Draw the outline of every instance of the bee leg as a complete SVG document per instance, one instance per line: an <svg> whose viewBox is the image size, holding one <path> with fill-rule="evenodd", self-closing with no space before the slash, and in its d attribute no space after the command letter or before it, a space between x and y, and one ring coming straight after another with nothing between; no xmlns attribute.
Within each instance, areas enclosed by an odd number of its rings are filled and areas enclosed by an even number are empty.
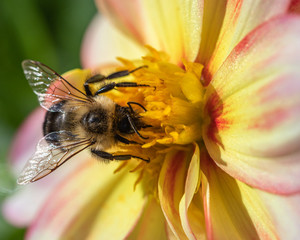
<svg viewBox="0 0 300 240"><path fill-rule="evenodd" d="M123 143L128 144L137 144L142 145L140 143L133 141L127 139L123 137L118 134L116 134L115 137L115 139Z"/></svg>
<svg viewBox="0 0 300 240"><path fill-rule="evenodd" d="M110 83L106 85L105 85L98 90L95 94L95 96L109 91L114 89L116 87L150 87L150 85L140 84L138 84L134 82L121 82L119 83L113 82L111 83Z"/></svg>
<svg viewBox="0 0 300 240"><path fill-rule="evenodd" d="M90 78L88 78L84 84L84 88L87 95L89 96L93 96L93 94L91 92L89 85L91 83L95 83L100 82L105 80L107 78L104 75L98 74L96 75L95 75Z"/></svg>
<svg viewBox="0 0 300 240"><path fill-rule="evenodd" d="M94 149L91 149L92 154L94 154L104 159L111 160L130 160L132 158L136 158L142 160L146 162L150 162L150 159L146 159L136 156L128 154L122 155L115 155L108 153L107 152Z"/></svg>
<svg viewBox="0 0 300 240"><path fill-rule="evenodd" d="M126 70L115 72L107 76L105 76L101 74L97 74L86 80L86 81L84 84L85 91L88 96L93 96L90 89L89 84L92 83L97 83L106 80L110 80L112 79L124 77L142 68L145 68L149 66L141 66L139 67L134 69L130 71ZM98 93L99 94L94 94L96 95L100 94Z"/></svg>
<svg viewBox="0 0 300 240"><path fill-rule="evenodd" d="M109 80L113 79L127 76L132 73L142 68L146 68L149 66L143 65L145 66L141 66L134 69L130 71L126 70L115 72L107 76L106 77L105 79Z"/></svg>

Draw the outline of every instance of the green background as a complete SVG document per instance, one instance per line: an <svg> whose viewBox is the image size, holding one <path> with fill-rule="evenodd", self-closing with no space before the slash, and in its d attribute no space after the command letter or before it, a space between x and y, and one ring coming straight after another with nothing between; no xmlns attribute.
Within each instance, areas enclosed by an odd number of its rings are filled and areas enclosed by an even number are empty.
<svg viewBox="0 0 300 240"><path fill-rule="evenodd" d="M80 67L80 47L83 35L89 23L97 11L93 0L0 0L0 7L0 94L0 202L7 196L6 189L14 189L15 180L10 176L7 155L12 139L18 127L30 112L38 106L37 98L30 88L23 74L21 67L22 60L27 59L39 60L54 69L60 74L71 69ZM25 230L15 228L7 223L1 215L0 220L0 239L23 239Z"/></svg>

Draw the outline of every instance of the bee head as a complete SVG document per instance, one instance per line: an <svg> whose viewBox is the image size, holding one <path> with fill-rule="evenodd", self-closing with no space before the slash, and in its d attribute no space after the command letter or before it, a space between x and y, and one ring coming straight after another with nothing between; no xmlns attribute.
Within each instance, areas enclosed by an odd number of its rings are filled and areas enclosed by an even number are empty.
<svg viewBox="0 0 300 240"><path fill-rule="evenodd" d="M94 109L96 110L92 110L83 115L81 122L85 129L90 132L93 133L102 134L108 131L108 116L107 112L103 109Z"/></svg>

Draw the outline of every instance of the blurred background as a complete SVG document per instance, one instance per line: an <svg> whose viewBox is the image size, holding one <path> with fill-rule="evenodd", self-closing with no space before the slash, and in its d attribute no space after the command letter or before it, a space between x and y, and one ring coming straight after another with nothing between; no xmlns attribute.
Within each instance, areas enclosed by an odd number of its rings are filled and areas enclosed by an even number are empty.
<svg viewBox="0 0 300 240"><path fill-rule="evenodd" d="M0 205L3 200L14 188L15 184L15 180L10 174L7 156L11 142L15 133L22 122L38 105L37 99L28 84L23 74L21 66L22 60L27 59L37 60L44 63L61 74L71 69L80 67L80 46L86 28L97 11L95 6L93 0L9 0L0 0L0 30L1 34L0 41L0 146ZM0 239L13 240L22 239L26 230L15 228L5 221L0 213Z"/></svg>

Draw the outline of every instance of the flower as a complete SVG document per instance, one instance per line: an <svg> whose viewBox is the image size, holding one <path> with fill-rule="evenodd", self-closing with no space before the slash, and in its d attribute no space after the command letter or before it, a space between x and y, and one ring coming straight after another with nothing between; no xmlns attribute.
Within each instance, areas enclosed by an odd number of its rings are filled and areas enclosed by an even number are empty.
<svg viewBox="0 0 300 240"><path fill-rule="evenodd" d="M28 239L71 239L75 237L83 239L174 239L296 239L299 234L300 207L299 196L300 183L298 179L300 171L299 151L300 125L299 71L300 55L300 30L299 1L136 1L98 0L97 4L107 17L96 17L88 31L83 44L82 61L85 68L110 72L114 69L132 69L144 65L148 66L134 72L128 79L151 87L113 91L107 95L122 106L132 99L146 107L147 112L141 114L143 121L152 126L140 132L148 138L142 146L124 146L118 150L150 157L150 164L134 159L121 163L100 164L86 155L78 155L47 178L22 190L6 202L4 209L7 218L19 225L31 225L27 234ZM22 133L34 127L31 121L42 118L43 112L34 112L38 116L28 120L21 131L13 151L15 155L19 145L28 139ZM81 86L87 76L87 71L75 70L65 74L64 78ZM13 165L17 165L26 154L22 151ZM120 56L121 67L116 65L115 56ZM29 132L35 137L37 132ZM28 204L34 201L36 205Z"/></svg>

